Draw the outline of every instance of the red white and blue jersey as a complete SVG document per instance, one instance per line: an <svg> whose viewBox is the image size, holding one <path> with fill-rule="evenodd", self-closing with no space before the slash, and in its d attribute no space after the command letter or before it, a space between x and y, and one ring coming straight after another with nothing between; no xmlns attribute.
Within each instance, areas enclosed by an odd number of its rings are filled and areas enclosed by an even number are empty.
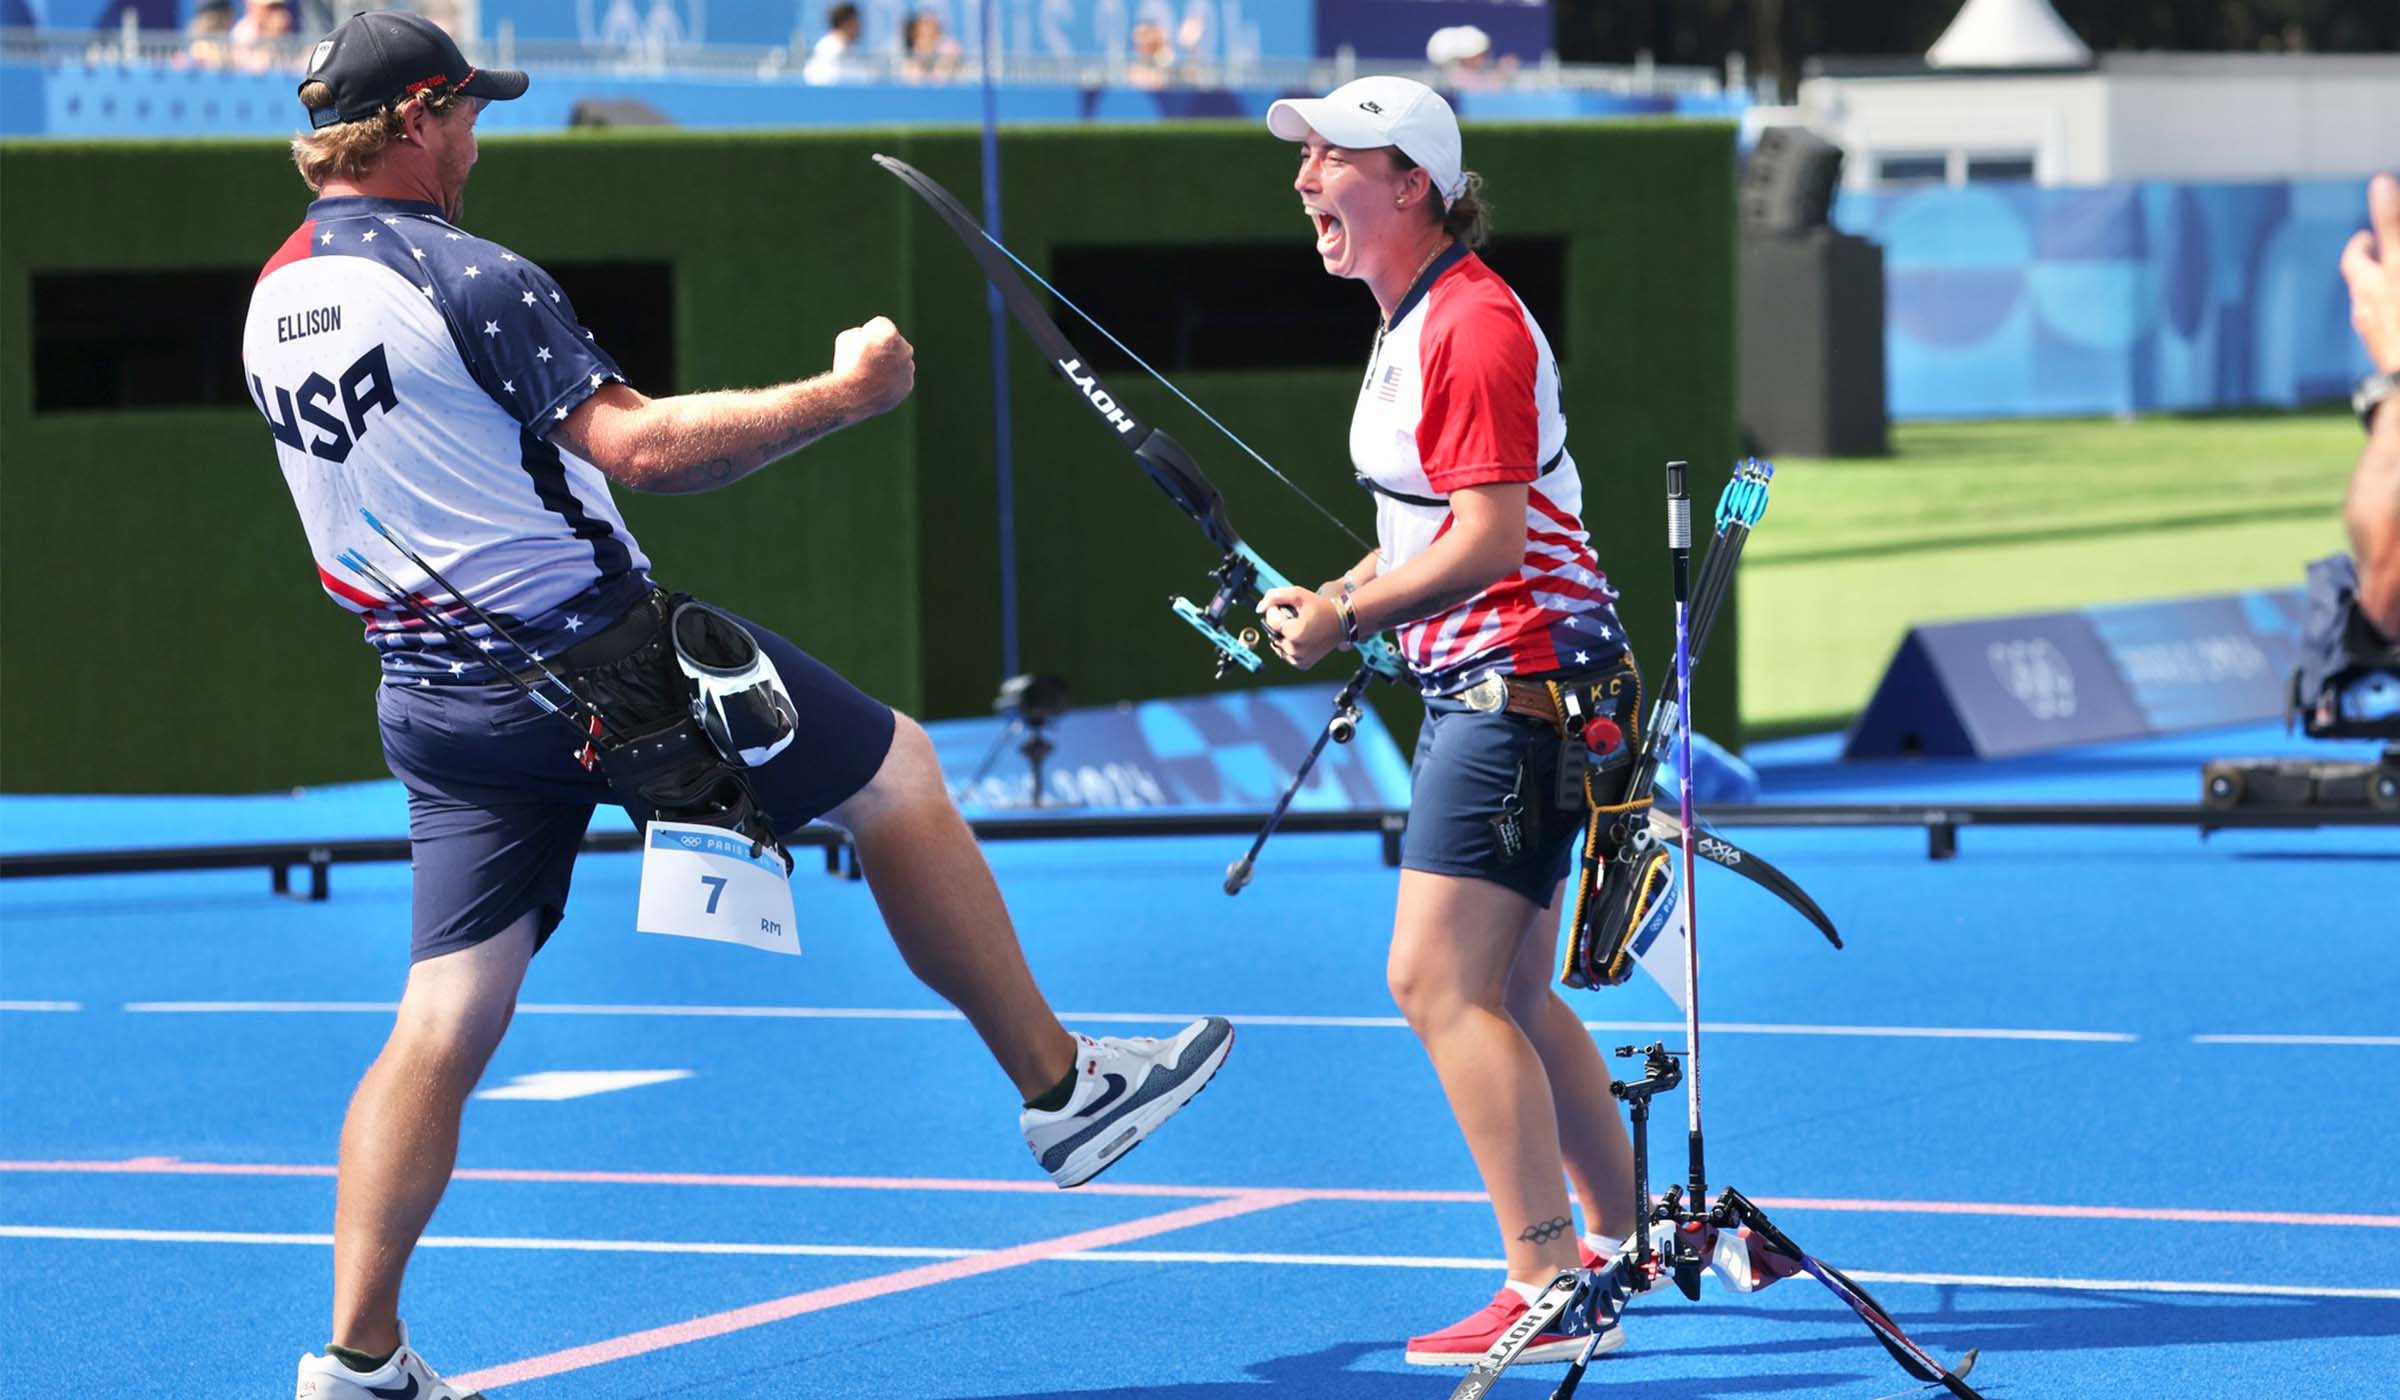
<svg viewBox="0 0 2400 1400"><path fill-rule="evenodd" d="M1425 695L1447 695L1493 674L1537 674L1598 666L1623 653L1626 644L1613 608L1616 595L1599 569L1582 522L1582 488L1576 464L1566 450L1556 362L1541 329L1507 285L1479 258L1455 243L1420 276L1380 336L1355 408L1349 444L1357 474L1376 487L1380 570L1389 573L1422 553L1455 523L1444 497L1462 488L1498 483L1528 483L1525 556L1517 572L1455 607L1397 628L1396 641Z"/></svg>
<svg viewBox="0 0 2400 1400"><path fill-rule="evenodd" d="M269 426L325 592L364 618L368 640L381 650L387 684L491 683L493 662L521 672L531 664L488 632L360 516L368 510L525 646L545 659L622 612L647 591L649 563L618 513L601 472L548 437L578 404L620 373L551 278L532 262L453 226L429 203L349 196L320 199L261 272L248 311L242 347L246 385ZM352 549L468 634L461 648L337 561Z"/></svg>

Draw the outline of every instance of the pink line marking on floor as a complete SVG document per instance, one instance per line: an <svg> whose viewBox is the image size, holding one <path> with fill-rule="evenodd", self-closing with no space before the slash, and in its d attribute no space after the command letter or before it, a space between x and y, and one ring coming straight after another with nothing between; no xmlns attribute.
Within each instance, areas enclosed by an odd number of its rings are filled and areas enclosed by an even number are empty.
<svg viewBox="0 0 2400 1400"><path fill-rule="evenodd" d="M1759 1197L1752 1197L1762 1208L1829 1212L1985 1216L2048 1219L2099 1219L2150 1222L2249 1224L2349 1228L2400 1228L2400 1214L2336 1213L1849 1198ZM1057 1189L1046 1181L982 1179L483 1168L461 1168L453 1180L537 1184L571 1184L1047 1194ZM1481 1204L1489 1200L1484 1192L1460 1190L1222 1186L1095 1182L1076 1189L1080 1195L1238 1200L1266 1193L1317 1202ZM220 1163L148 1156L128 1159L36 1161L0 1161L0 1172L30 1172L332 1178L337 1172L331 1164Z"/></svg>
<svg viewBox="0 0 2400 1400"><path fill-rule="evenodd" d="M810 1313L1034 1263L1060 1255L1116 1245L1292 1203L1303 1198L1296 1192L1259 1191L961 1259L925 1265L776 1299L477 1371L450 1379L455 1387L489 1389L582 1369L782 1321Z"/></svg>

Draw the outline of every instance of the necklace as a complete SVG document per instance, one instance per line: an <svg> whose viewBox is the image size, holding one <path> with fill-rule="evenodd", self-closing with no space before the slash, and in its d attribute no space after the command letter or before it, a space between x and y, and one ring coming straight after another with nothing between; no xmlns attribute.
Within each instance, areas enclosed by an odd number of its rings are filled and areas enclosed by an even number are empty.
<svg viewBox="0 0 2400 1400"><path fill-rule="evenodd" d="M1451 239L1443 238L1428 254L1412 274L1402 295L1405 302L1408 290L1413 290L1429 266L1451 246ZM1367 375L1368 382L1372 382L1383 341L1390 328L1390 320L1384 319L1379 321L1371 347Z"/></svg>
<svg viewBox="0 0 2400 1400"><path fill-rule="evenodd" d="M1426 270L1450 245L1450 239L1444 238L1434 246L1416 268L1404 285L1403 300L1406 300L1407 292L1413 289ZM1379 329L1379 339L1382 330L1389 328L1388 317Z"/></svg>

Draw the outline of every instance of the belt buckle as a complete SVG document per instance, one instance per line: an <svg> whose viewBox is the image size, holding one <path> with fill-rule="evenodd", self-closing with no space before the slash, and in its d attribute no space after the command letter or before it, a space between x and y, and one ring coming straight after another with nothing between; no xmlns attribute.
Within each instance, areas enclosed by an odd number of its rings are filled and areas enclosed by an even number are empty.
<svg viewBox="0 0 2400 1400"><path fill-rule="evenodd" d="M1459 698L1470 710L1480 713L1492 713L1502 710L1507 702L1508 692L1505 678L1494 672L1459 693Z"/></svg>

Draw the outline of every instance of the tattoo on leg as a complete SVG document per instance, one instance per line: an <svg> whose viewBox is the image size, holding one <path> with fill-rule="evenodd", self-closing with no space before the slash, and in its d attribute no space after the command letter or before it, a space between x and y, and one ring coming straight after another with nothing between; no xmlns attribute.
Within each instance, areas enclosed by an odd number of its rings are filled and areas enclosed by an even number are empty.
<svg viewBox="0 0 2400 1400"><path fill-rule="evenodd" d="M1536 1244L1546 1244L1571 1230L1571 1219L1562 1217L1529 1226L1517 1237L1520 1241Z"/></svg>

